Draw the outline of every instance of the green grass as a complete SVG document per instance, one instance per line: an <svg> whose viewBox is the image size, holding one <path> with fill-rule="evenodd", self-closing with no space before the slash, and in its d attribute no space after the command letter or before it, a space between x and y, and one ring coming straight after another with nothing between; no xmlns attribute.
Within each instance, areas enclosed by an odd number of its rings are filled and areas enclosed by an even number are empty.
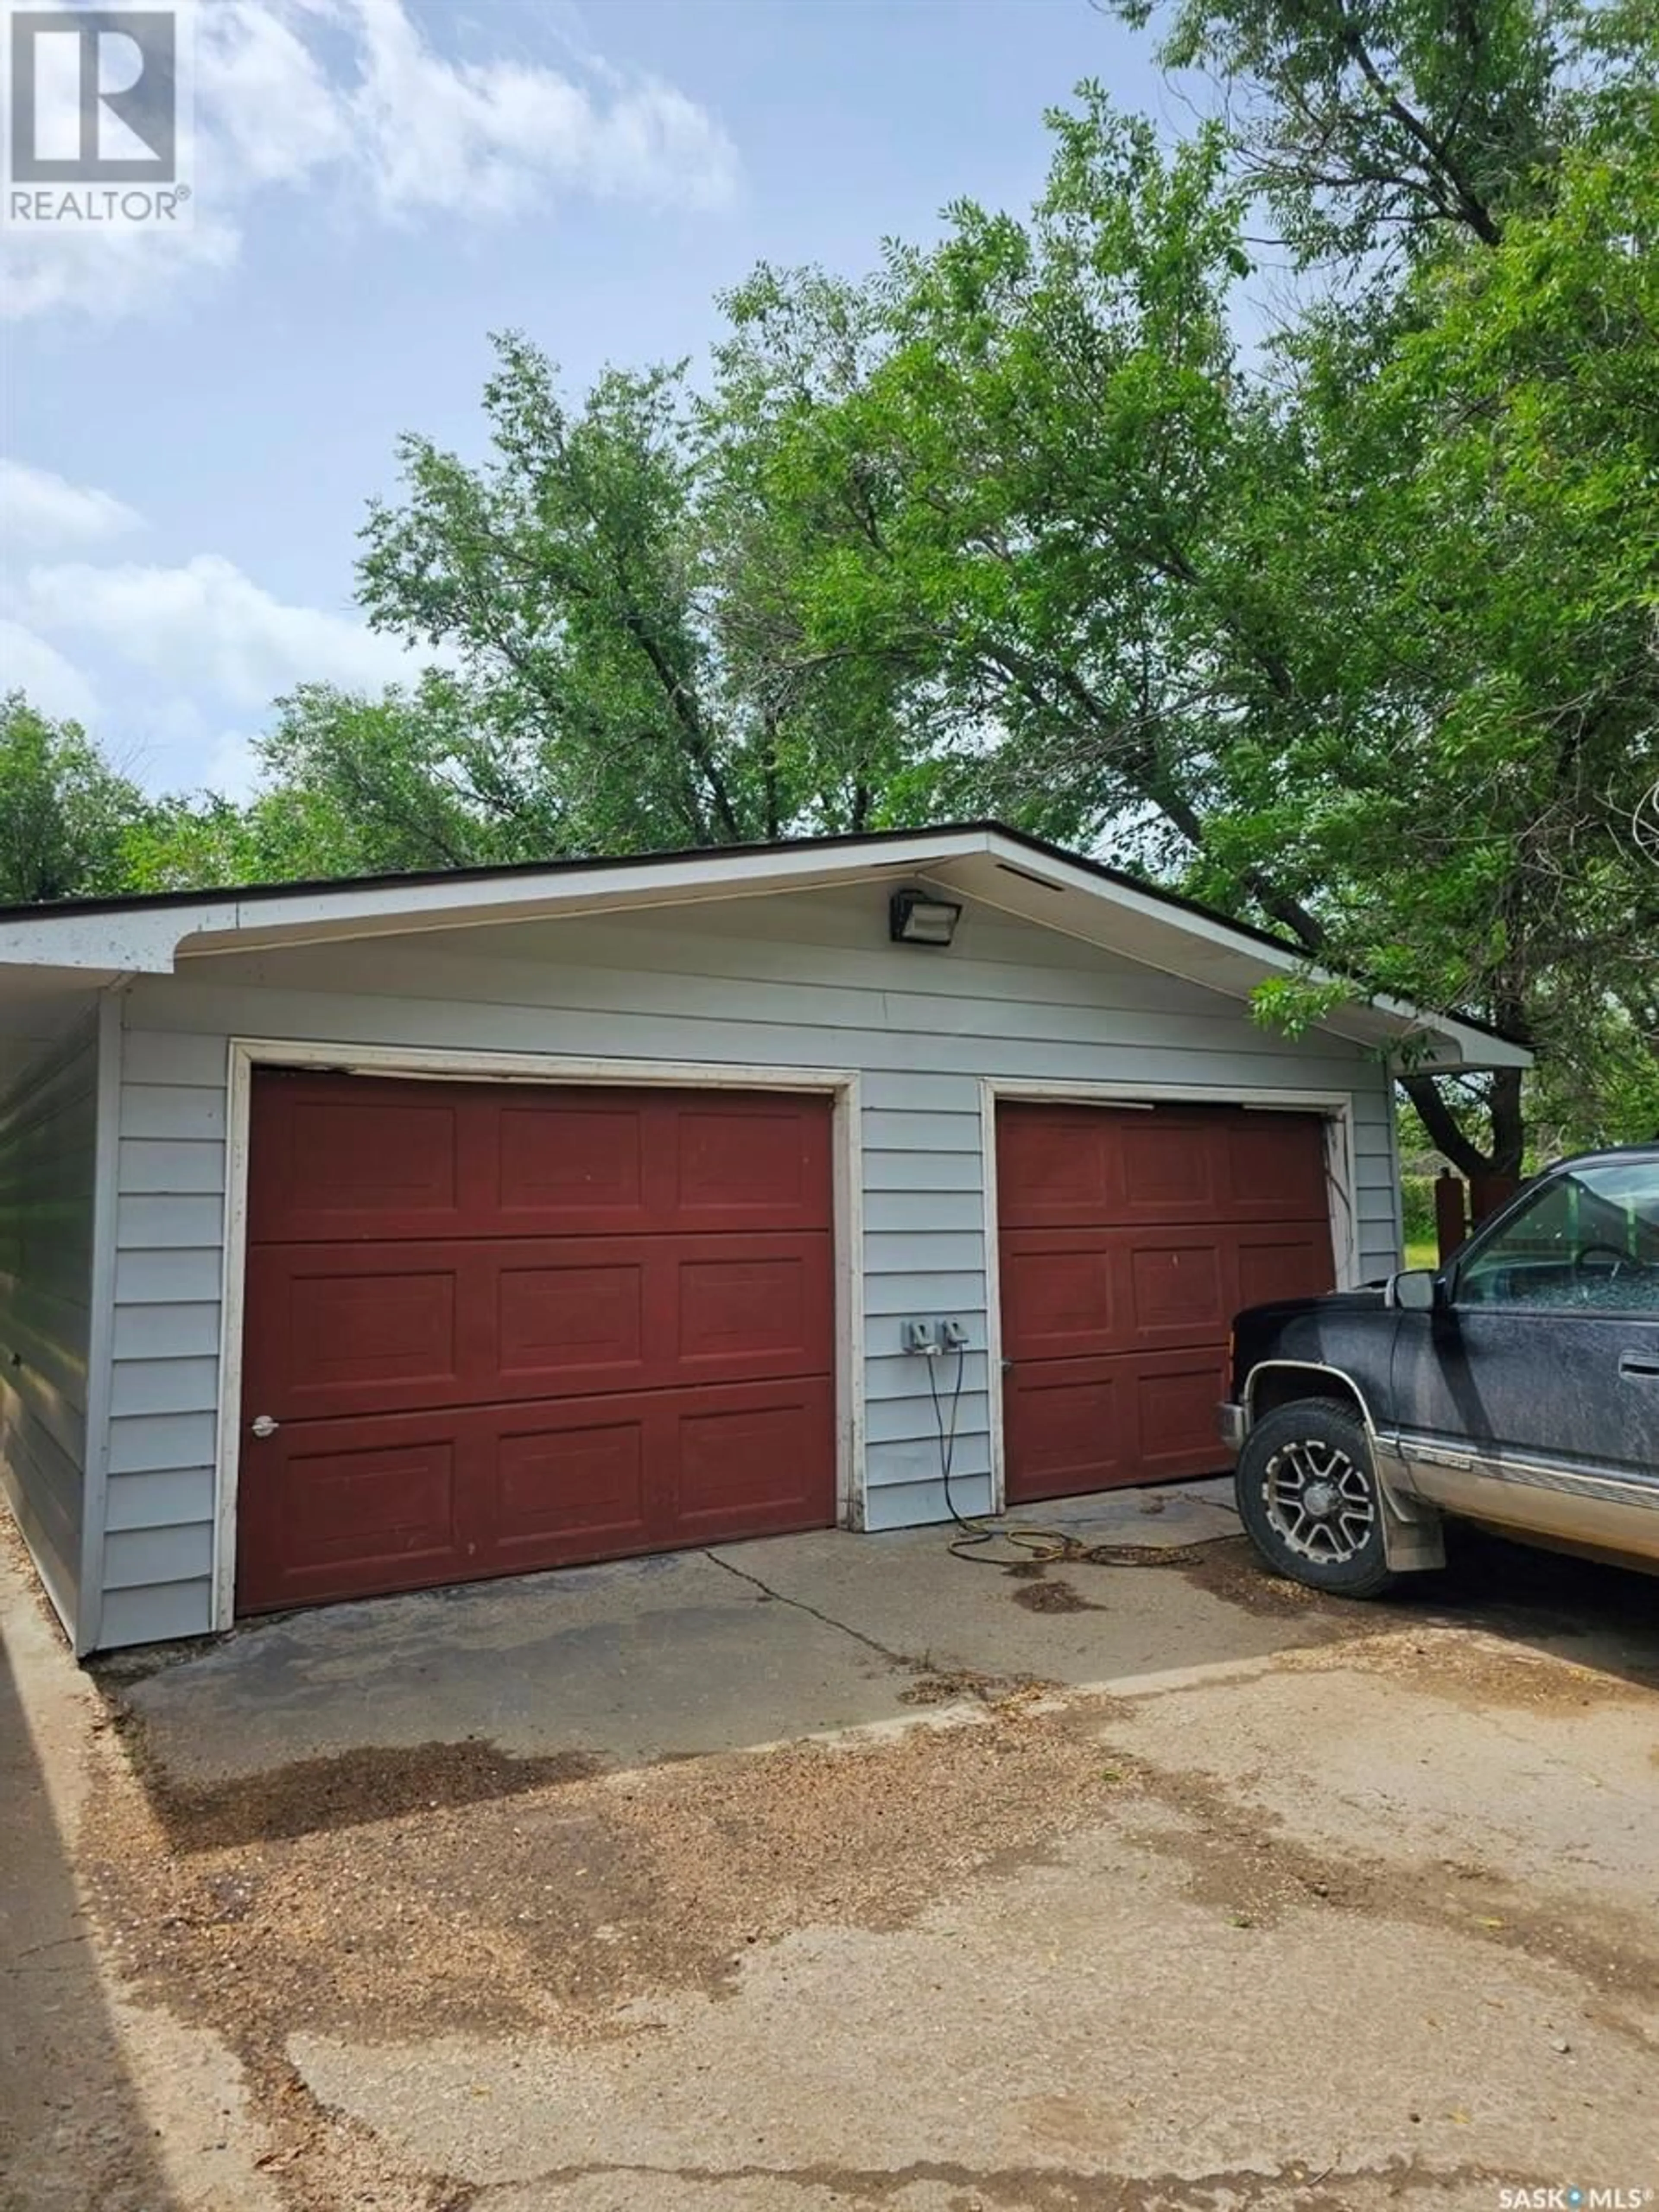
<svg viewBox="0 0 1659 2212"><path fill-rule="evenodd" d="M1438 1267L1438 1253L1437 1244L1433 1239L1407 1242L1404 1247L1404 1265L1408 1269L1433 1269Z"/></svg>

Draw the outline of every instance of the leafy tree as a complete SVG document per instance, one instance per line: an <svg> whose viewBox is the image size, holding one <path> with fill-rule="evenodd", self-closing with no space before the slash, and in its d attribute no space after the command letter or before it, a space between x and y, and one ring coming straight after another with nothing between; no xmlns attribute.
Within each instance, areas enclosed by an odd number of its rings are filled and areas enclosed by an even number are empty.
<svg viewBox="0 0 1659 2212"><path fill-rule="evenodd" d="M1303 262L1334 261L1363 266L1371 258L1440 251L1449 232L1496 246L1510 210L1539 204L1559 133L1571 128L1574 94L1569 63L1595 35L1589 10L1577 0L1176 0L1165 10L1151 0L1114 0L1112 12L1141 29L1160 15L1167 24L1158 56L1169 70L1206 71L1219 88L1237 171L1279 218L1285 239Z"/></svg>
<svg viewBox="0 0 1659 2212"><path fill-rule="evenodd" d="M24 903L118 892L126 886L125 842L147 814L147 803L136 786L112 770L76 722L55 721L32 707L20 690L0 697L0 902Z"/></svg>
<svg viewBox="0 0 1659 2212"><path fill-rule="evenodd" d="M508 842L541 852L622 851L770 838L802 827L845 827L867 815L871 799L860 745L871 714L843 720L826 713L823 684L793 679L773 648L778 617L768 516L744 503L730 428L694 440L681 369L607 373L576 412L559 397L550 363L521 337L503 337L485 396L494 459L475 469L418 436L403 441L406 501L371 510L360 574L362 601L377 626L447 652L459 666L445 714L444 787ZM729 456L720 495L709 489L715 447Z"/></svg>
<svg viewBox="0 0 1659 2212"><path fill-rule="evenodd" d="M1212 124L1170 153L1090 88L1056 129L1049 189L1025 223L963 203L933 252L891 251L854 312L817 276L762 276L735 296L724 367L778 393L774 510L805 518L787 566L817 650L908 669L945 733L931 787L1100 845L1426 1004L1484 1013L1535 1042L1578 1107L1642 1097L1650 1066L1655 872L1631 832L1655 769L1654 167L1632 123L1655 80L1637 30L1567 48L1553 15L1498 9L1457 66L1455 4L1311 8L1243 0L1180 11L1172 60L1219 55L1236 70L1249 133ZM1459 1086L1419 1073L1407 1085L1436 1140L1465 1169L1518 1167L1524 1139L1520 1082L1507 1075ZM1236 335L1255 196L1278 201L1295 252L1344 276L1248 350ZM845 392L799 398L799 323L816 315L826 344L855 315L877 332ZM1457 161L1438 166L1370 81L1382 54L1393 84L1407 56L1423 80L1395 102ZM1263 1011L1293 1015L1297 994L1278 993Z"/></svg>

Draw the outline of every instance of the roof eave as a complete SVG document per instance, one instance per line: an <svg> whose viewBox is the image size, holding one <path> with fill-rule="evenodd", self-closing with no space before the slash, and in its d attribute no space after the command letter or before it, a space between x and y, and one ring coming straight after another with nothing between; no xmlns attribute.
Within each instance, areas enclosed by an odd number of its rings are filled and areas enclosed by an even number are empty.
<svg viewBox="0 0 1659 2212"><path fill-rule="evenodd" d="M1185 981L1246 1002L1261 981L1312 971L1295 947L995 824L975 823L947 829L551 866L248 891L38 912L0 919L0 966L134 975L173 973L182 957L578 915L668 907L826 888L851 882L923 876L1018 918L1120 952ZM1449 1016L1432 1015L1358 989L1317 1025L1332 1035L1428 1066L1525 1067L1532 1059L1525 1048Z"/></svg>

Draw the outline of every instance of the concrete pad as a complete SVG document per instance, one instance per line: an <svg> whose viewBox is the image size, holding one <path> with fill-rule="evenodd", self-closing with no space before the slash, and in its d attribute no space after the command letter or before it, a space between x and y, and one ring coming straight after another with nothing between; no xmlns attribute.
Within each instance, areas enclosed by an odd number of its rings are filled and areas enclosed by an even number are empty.
<svg viewBox="0 0 1659 2212"><path fill-rule="evenodd" d="M1253 1614L1189 1584L1175 1567L1158 1565L1158 1554L1236 1533L1213 1505L1198 1503L1156 1519L1132 1522L1126 1511L1030 1516L1022 1525L1059 1528L1088 1544L1132 1545L1146 1554L1146 1566L1055 1564L1038 1582L1009 1575L1005 1563L1018 1564L1019 1553L1000 1544L994 1554L955 1556L949 1548L954 1531L933 1529L846 1540L831 1533L724 1547L715 1555L787 1601L828 1615L872 1642L917 1656L941 1672L976 1672L1000 1678L1031 1677L1073 1686L1127 1683L1139 1674L1168 1668L1243 1662L1270 1655L1318 1633L1318 1615L1311 1609L1298 1621L1294 1599L1285 1610ZM1056 1583L1063 1587L1066 1606L1049 1610Z"/></svg>
<svg viewBox="0 0 1659 2212"><path fill-rule="evenodd" d="M838 1628L775 1601L701 1552L317 1609L251 1626L131 1685L125 1694L144 1723L149 1754L176 1783L189 1786L358 1749L485 1739L512 1756L577 1751L626 1766L888 1717L896 1710L892 1662Z"/></svg>
<svg viewBox="0 0 1659 2212"><path fill-rule="evenodd" d="M64 1746L100 1773L75 1838L89 1911L51 1878L24 1893L64 1978L18 2033L13 2063L38 2092L18 2205L141 2212L421 2212L469 2203L494 2212L1486 2212L1574 2187L1632 2212L1659 2179L1659 1923L1652 1841L1659 1815L1659 1633L1648 1584L1559 1560L1448 1579L1415 1605L1310 1607L1212 1546L1181 1566L1068 1568L1036 1583L959 1564L930 1530L893 1540L813 1538L268 1622L138 1684L160 1721L94 1736L95 1700L82 1694ZM434 1717L490 1717L542 1750L605 1729L640 1761L686 1706L743 1735L744 1753L588 1773L516 1765L504 1795L446 1790L476 1747L428 1743ZM262 1682L283 1707L266 1743L337 1742L350 1753L319 1792L304 1763L205 1792L178 1824L158 1814L152 1759L199 1727L216 1772L259 1719ZM1120 1690L906 1705L922 1638L1006 1678L1050 1630L1042 1675L1086 1664ZM102 2136L124 2075L140 2131L112 2188ZM756 1752L761 1735L852 1709L854 1733ZM337 1799L334 1782L391 1765L422 1786ZM1091 1610L1036 1613L1020 1597L1064 1578ZM258 1817L216 1825L213 1808L245 1796ZM401 1729L417 1748L377 1760L372 1747Z"/></svg>
<svg viewBox="0 0 1659 2212"><path fill-rule="evenodd" d="M1184 1771L1203 1777L1316 1849L1422 1864L1425 1839L1446 1838L1445 1862L1426 1875L1442 1891L1448 1864L1459 1880L1497 1880L1518 1890L1571 1892L1571 1910L1602 1904L1650 1928L1659 1924L1659 1766L1654 1693L1606 1670L1538 1658L1489 1636L1410 1626L1361 1644L1286 1656L1242 1694L1220 1681L1194 1681L1127 1705L1119 1740L1131 1751L1140 1738L1161 1747L1177 1732Z"/></svg>
<svg viewBox="0 0 1659 2212"><path fill-rule="evenodd" d="M514 1758L576 1753L623 1767L915 1717L919 1674L1088 1684L1182 1666L1257 1659L1304 1639L1294 1616L1254 1615L1186 1584L1177 1571L1057 1565L1034 1582L950 1552L953 1529L933 1528L878 1536L827 1531L326 1607L248 1623L219 1643L173 1656L148 1675L115 1662L124 1696L144 1725L147 1754L172 1785L186 1790L356 1751L481 1741ZM1237 1527L1215 1485L1115 1494L1016 1520L1146 1555L1204 1543Z"/></svg>
<svg viewBox="0 0 1659 2212"><path fill-rule="evenodd" d="M900 1932L809 1927L751 1960L732 1998L692 1995L634 2006L599 2041L455 2037L358 2045L296 2034L289 2051L315 2095L368 2126L410 2162L482 2185L771 2177L781 2191L796 2177L839 2186L853 2203L891 2179L943 2172L998 2203L1108 2203L1101 2185L1119 2175L1207 2204L1214 2190L1292 2168L1335 2176L1328 2201L1345 2203L1346 2179L1380 2176L1402 2153L1453 2190L1461 2173L1486 2185L1451 2201L1492 2204L1492 2176L1553 2171L1565 2142L1595 2145L1598 2174L1651 2171L1650 2052L1627 2034L1589 2018L1573 1972L1466 1936L1378 1917L1363 1927L1316 1904L1245 1925L1184 1893L1182 1863L1107 1828L1076 1839L1054 1863L966 1886Z"/></svg>

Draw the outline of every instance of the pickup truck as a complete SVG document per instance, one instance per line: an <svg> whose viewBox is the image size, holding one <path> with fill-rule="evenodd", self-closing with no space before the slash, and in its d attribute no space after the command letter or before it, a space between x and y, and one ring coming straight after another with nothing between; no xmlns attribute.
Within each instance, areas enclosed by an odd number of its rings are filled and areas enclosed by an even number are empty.
<svg viewBox="0 0 1659 2212"><path fill-rule="evenodd" d="M1247 1532L1275 1571L1322 1590L1361 1597L1381 1593L1402 1573L1443 1565L1444 1516L1475 1520L1510 1536L1659 1571L1659 1142L1568 1158L1536 1178L1437 1270L1409 1270L1368 1288L1249 1308L1233 1323L1230 1397L1218 1410L1222 1437L1236 1455L1237 1504Z"/></svg>

